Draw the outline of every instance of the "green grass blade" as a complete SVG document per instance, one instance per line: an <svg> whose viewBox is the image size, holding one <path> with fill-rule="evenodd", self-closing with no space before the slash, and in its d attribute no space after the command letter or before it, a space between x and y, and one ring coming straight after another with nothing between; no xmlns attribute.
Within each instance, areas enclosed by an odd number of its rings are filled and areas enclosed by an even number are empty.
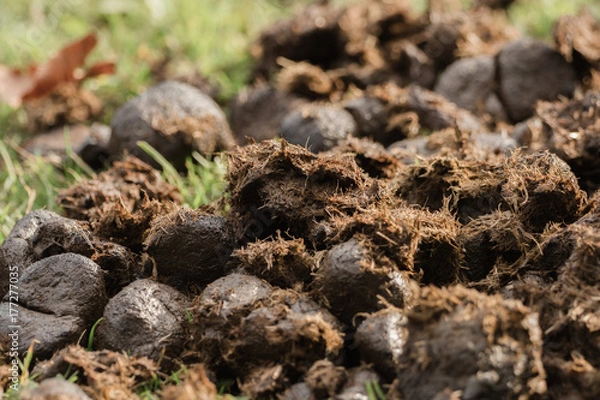
<svg viewBox="0 0 600 400"><path fill-rule="evenodd" d="M88 341L86 349L89 351L93 351L93 345L95 333L97 327L103 319L103 317L101 317L95 322L91 328L90 333L88 337Z"/></svg>

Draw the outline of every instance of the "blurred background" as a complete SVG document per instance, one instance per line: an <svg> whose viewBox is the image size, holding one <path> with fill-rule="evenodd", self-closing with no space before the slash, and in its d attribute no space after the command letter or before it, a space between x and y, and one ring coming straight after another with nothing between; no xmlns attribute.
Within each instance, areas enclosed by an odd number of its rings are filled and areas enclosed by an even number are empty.
<svg viewBox="0 0 600 400"><path fill-rule="evenodd" d="M91 56L90 61L108 59L117 62L117 74L92 82L112 96L137 94L145 89L151 77L153 66L168 59L173 60L172 64L182 72L198 70L216 81L221 86L222 98L231 97L245 81L249 71L248 46L263 28L274 21L287 17L313 1L307 0L51 0L0 2L0 65L21 66L44 60L67 43L92 31L97 32L100 41ZM514 25L533 36L548 39L557 16L576 12L583 6L587 6L596 15L600 15L600 2L593 0L531 0L517 2L509 9L509 17ZM423 10L428 6L425 0L410 0L416 10ZM333 4L344 5L357 0L331 0Z"/></svg>

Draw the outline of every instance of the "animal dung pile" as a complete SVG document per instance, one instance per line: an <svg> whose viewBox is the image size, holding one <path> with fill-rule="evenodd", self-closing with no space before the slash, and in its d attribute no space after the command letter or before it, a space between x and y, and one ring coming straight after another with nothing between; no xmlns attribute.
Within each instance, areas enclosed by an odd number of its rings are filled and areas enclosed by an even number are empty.
<svg viewBox="0 0 600 400"><path fill-rule="evenodd" d="M226 390L258 399L362 399L382 390L389 399L588 399L600 397L599 316L600 206L598 162L600 99L600 25L587 13L560 18L555 29L555 47L524 37L507 23L505 9L512 1L479 1L471 10L412 12L407 2L366 0L341 9L316 4L264 31L254 46L254 79L232 102L229 124L213 100L180 83L163 83L125 105L115 116L110 144L137 154L129 141L146 136L180 169L190 151L227 151L226 191L218 202L195 209L182 205L182 196L152 166L130 154L93 178L65 190L57 197L65 216L40 209L19 220L0 248L0 274L15 280L19 290L19 355L33 348L33 385L25 390L24 399L59 393L70 398L131 398L145 381L178 372L179 384L168 381L154 391L159 398L215 398L224 382L234 382ZM7 351L12 299L7 285L0 288L0 347ZM76 385L54 377L78 372ZM11 371L0 369L0 382L6 383Z"/></svg>

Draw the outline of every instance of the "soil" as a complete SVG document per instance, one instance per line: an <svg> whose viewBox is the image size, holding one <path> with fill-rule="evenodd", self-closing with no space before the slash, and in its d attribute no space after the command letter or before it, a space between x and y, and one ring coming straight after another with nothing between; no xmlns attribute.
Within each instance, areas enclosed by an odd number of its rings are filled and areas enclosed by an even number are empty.
<svg viewBox="0 0 600 400"><path fill-rule="evenodd" d="M598 288L600 255L599 128L597 21L588 13L562 17L554 30L556 48L534 39L524 38L509 25L506 12L512 1L479 1L468 11L435 1L423 16L410 11L409 2L364 1L339 10L328 4L317 4L267 29L254 45L254 77L231 104L231 136L223 111L205 94L181 83L165 82L125 105L114 117L109 149L145 138L176 164L192 151L227 151L227 188L219 201L192 210L182 205L181 195L150 165L132 155L113 162L109 169L61 193L57 199L65 216L38 209L19 220L0 248L0 273L6 277L18 266L21 341L18 351L22 357L35 339L31 387L23 394L34 398L58 393L73 398L132 398L154 376L166 381L154 394L164 399L216 398L224 382L233 382L226 390L255 399L367 399L380 390L390 399L591 399L600 397ZM6 326L12 294L0 287L1 328ZM68 372L79 374L76 385L53 379ZM99 317L91 352L82 348ZM0 367L0 383L9 383L10 370ZM178 384L165 377L178 372ZM10 349L4 334L0 348Z"/></svg>

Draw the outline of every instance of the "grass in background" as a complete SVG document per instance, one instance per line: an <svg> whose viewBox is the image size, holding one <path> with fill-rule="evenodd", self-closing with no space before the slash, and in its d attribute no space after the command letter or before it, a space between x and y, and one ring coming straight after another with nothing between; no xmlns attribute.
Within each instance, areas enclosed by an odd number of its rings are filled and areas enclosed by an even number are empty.
<svg viewBox="0 0 600 400"><path fill-rule="evenodd" d="M291 14L293 8L282 5L283 0L174 0L38 0L26 2L0 2L0 63L21 66L47 59L52 48L57 50L65 44L93 30L97 32L99 37L98 48L92 53L91 61L108 59L117 61L118 71L114 76L102 78L95 83L96 88L122 98L142 92L150 83L150 63L159 61L166 54L178 60L189 60L187 67L198 67L201 71L217 80L227 96L233 94L246 78L249 61L246 50L250 38L255 36L267 23ZM309 0L296 0L299 5Z"/></svg>
<svg viewBox="0 0 600 400"><path fill-rule="evenodd" d="M140 142L137 144L161 166L163 178L172 185L176 186L180 190L184 203L195 209L203 204L209 203L221 196L225 188L225 183L224 179L226 172L226 167L221 156L214 157L213 160L209 161L197 152L193 152L191 158L186 161L187 172L185 176L180 175L170 162L163 157L158 151L145 142Z"/></svg>
<svg viewBox="0 0 600 400"><path fill-rule="evenodd" d="M94 175L87 165L74 154L68 151L66 159L60 171L47 161L39 157L29 156L21 160L17 151L18 147L14 141L4 138L0 143L0 164L4 164L0 172L0 243L18 220L25 214L32 210L43 208L56 211L55 197L58 189L67 187L73 183Z"/></svg>
<svg viewBox="0 0 600 400"><path fill-rule="evenodd" d="M198 70L215 80L221 87L224 100L230 97L246 82L250 69L250 60L247 50L252 39L269 23L292 14L295 8L307 3L308 0L287 1L283 0L145 0L34 0L27 2L0 2L0 63L16 67L42 62L69 42L93 30L98 33L99 43L88 61L113 60L117 62L116 75L102 77L85 83L107 103L104 122L109 123L115 108L152 85L151 65L169 55L182 73ZM41 158L32 157L22 160L18 153L18 145L27 138L25 113L0 103L0 244L19 218L31 210L42 208L58 211L54 201L57 191L94 175L72 155L69 155L62 171L58 171ZM195 162L189 161L189 173L183 177L164 167L165 178L180 188L187 204L195 207L212 199L222 192L224 167L222 161L210 162L195 154Z"/></svg>
<svg viewBox="0 0 600 400"><path fill-rule="evenodd" d="M560 16L578 13L580 9L584 7L591 11L596 18L600 20L600 3L596 0L571 0L567 1L551 0L519 0L509 10L509 16L512 23L523 31L532 36L544 39L548 39L551 34L555 22Z"/></svg>
<svg viewBox="0 0 600 400"><path fill-rule="evenodd" d="M286 17L311 0L32 0L28 1L0 1L0 63L20 67L45 60L67 43L93 30L98 33L99 43L88 61L111 60L118 62L116 75L101 77L85 84L108 104L103 122L110 122L114 109L153 84L150 66L168 54L182 73L197 69L221 85L223 101L232 96L246 81L250 68L250 60L247 50L250 43L265 26L274 21ZM41 208L57 211L54 201L57 190L94 175L71 154L60 172L44 161L38 158L28 158L22 161L18 154L18 145L28 136L24 129L26 118L22 110L13 110L0 103L0 243L16 221L28 211ZM600 4L591 0L575 0L568 2L560 0L519 0L510 11L511 21L530 34L539 37L548 37L555 19L562 14L576 12L581 5L587 5L600 18ZM165 178L180 188L187 203L194 207L219 195L223 187L222 178L223 162L213 163L196 156L187 176L180 176L163 164ZM413 0L419 9L423 9L424 0ZM339 5L357 0L333 0Z"/></svg>

